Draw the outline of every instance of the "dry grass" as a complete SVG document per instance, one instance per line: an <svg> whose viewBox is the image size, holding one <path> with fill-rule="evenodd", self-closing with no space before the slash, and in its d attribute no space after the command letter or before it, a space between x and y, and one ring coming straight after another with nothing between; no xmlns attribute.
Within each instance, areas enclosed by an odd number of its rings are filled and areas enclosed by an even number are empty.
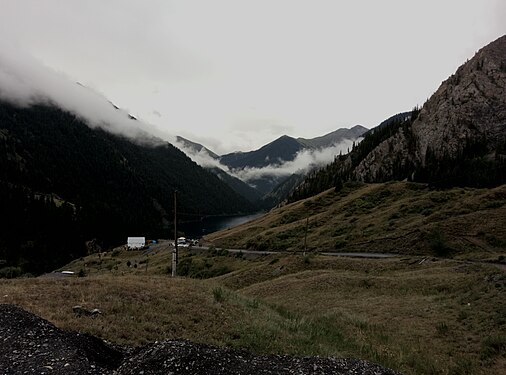
<svg viewBox="0 0 506 375"><path fill-rule="evenodd" d="M61 270L72 271L77 274L86 275L110 275L115 276L138 275L170 275L173 248L169 246L169 242L162 240L159 244L153 245L148 249L142 250L126 250L123 246L104 253L97 253L78 259L59 269ZM192 249L184 248L179 249L179 268L178 275L191 276L195 278L209 278L244 268L249 262L239 253L229 253L221 249L209 251L197 247Z"/></svg>
<svg viewBox="0 0 506 375"><path fill-rule="evenodd" d="M434 261L411 257L391 259L371 260L317 256L274 255L245 263L241 269L213 279L201 280L142 274L116 275L98 275L81 278L49 278L0 280L0 302L18 304L64 328L87 332L117 343L135 345L167 338L184 338L200 342L245 348L260 353L360 357L412 374L494 374L506 371L506 275L499 268L449 260ZM72 307L77 304L90 308L98 308L104 313L96 319L73 316Z"/></svg>
<svg viewBox="0 0 506 375"><path fill-rule="evenodd" d="M99 276L82 278L45 278L2 281L3 302L18 304L54 323L61 328L87 332L121 344L139 345L159 339L181 337L198 341L215 342L218 326L226 329L228 316L233 315L231 311L224 314L221 306L215 304L209 287L194 280L174 279L152 276L148 277L138 276L115 277L111 276ZM96 319L75 317L72 311L74 304L89 308L99 308L103 314Z"/></svg>
<svg viewBox="0 0 506 375"><path fill-rule="evenodd" d="M472 189L456 188L444 191L429 190L425 185L401 182L378 184L350 185L338 193L330 190L313 197L273 210L267 215L232 229L207 235L206 239L218 245L233 248L250 248L262 250L274 250L303 251L306 221L309 219L307 239L308 249L314 251L333 251L392 252L406 254L431 254L478 258L493 261L506 256L506 185L493 189Z"/></svg>
<svg viewBox="0 0 506 375"><path fill-rule="evenodd" d="M387 259L356 259L321 256L314 252L306 256L282 253L248 259L218 251L201 253L181 251L181 270L185 264L187 275L203 279L169 278L171 251L163 242L146 252L116 250L79 259L62 268L78 273L82 270L86 277L0 280L0 303L18 304L63 328L86 332L119 344L140 345L156 340L178 338L213 344L245 348L260 353L358 357L370 360L409 374L506 374L506 271L493 265L468 262L466 259L504 261L506 242L506 186L490 190L456 189L432 192L422 185L403 183L388 183L345 188L341 193L328 191L310 199L286 206L241 227L208 236L220 246L257 248L268 250L302 250L304 229L309 216L308 242L312 250L345 250L452 255L453 259L408 255ZM74 305L100 309L104 313L95 319L74 316L72 309Z"/></svg>
<svg viewBox="0 0 506 375"><path fill-rule="evenodd" d="M413 258L363 261L365 260L314 257L309 264L290 256L293 264L282 264L286 259L280 260L282 273L275 277L256 283L250 281L248 286L239 290L240 294L256 299L283 313L292 323L286 326L306 332L306 339L313 343L292 349L296 354L302 348L312 354L358 356L410 373L423 374L490 374L503 373L506 369L504 361L506 357L506 275L499 269L453 261L426 261L419 265ZM232 285L234 273L221 278ZM244 273L255 274L255 268Z"/></svg>

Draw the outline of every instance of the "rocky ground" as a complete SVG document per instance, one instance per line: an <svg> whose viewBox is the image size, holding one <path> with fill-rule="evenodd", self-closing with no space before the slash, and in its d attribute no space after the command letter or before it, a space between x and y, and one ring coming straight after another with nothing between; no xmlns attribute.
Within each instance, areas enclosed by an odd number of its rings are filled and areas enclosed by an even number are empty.
<svg viewBox="0 0 506 375"><path fill-rule="evenodd" d="M172 374L353 374L379 375L398 374L394 371L360 360L311 357L300 358L285 356L257 356L244 351L215 347L183 341L169 341L157 342L138 349L119 347L89 335L60 330L49 322L14 305L0 304L0 368L3 374Z"/></svg>

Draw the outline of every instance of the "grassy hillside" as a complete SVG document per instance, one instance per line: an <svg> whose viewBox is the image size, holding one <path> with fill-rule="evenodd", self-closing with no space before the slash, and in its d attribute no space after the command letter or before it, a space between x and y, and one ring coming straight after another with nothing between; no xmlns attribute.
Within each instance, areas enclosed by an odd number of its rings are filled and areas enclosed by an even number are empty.
<svg viewBox="0 0 506 375"><path fill-rule="evenodd" d="M178 278L170 278L171 248L163 241L143 251L128 251L121 248L80 258L60 269L75 271L73 278L55 273L40 278L0 280L0 303L18 304L64 328L90 333L116 343L138 346L154 340L181 338L205 343L242 348L258 353L355 357L369 360L408 374L496 374L506 372L506 279L504 223L506 194L504 186L489 190L457 189L442 191L429 190L424 185L405 183L389 183L369 185L345 185L340 192L328 191L313 198L286 206L246 225L208 236L221 246L206 251L201 248L181 249ZM281 252L268 255L228 252L220 247L250 246L265 249L301 249L308 217L308 242L310 250L396 251L400 256L383 259L365 259L325 256L317 252ZM73 305L100 309L103 313L95 318L74 316Z"/></svg>
<svg viewBox="0 0 506 375"><path fill-rule="evenodd" d="M215 252L192 256L195 262L234 264L235 270L219 277L203 280L150 274L158 272L155 259L162 260L163 253L155 254L146 272L141 266L112 269L88 266L88 277L48 278L0 280L0 302L18 304L64 328L90 333L117 343L135 345L166 338L183 338L195 341L242 348L258 353L284 353L302 355L357 357L370 360L409 374L497 374L506 370L506 277L503 270L490 265L479 265L461 261L429 259L411 256L372 260L318 256L270 255L247 260ZM121 251L104 256L138 265L143 254ZM71 310L74 305L100 309L103 313L96 318L76 317ZM99 255L82 259L89 263Z"/></svg>
<svg viewBox="0 0 506 375"><path fill-rule="evenodd" d="M404 254L418 254L480 258L494 261L503 260L506 253L506 185L491 189L456 188L445 190L433 190L422 184L403 182L391 182L376 184L347 183L340 191L328 190L316 196L275 209L268 214L253 221L231 229L207 235L206 239L219 246L231 248L248 248L260 250L303 251L307 225L307 251L386 252Z"/></svg>

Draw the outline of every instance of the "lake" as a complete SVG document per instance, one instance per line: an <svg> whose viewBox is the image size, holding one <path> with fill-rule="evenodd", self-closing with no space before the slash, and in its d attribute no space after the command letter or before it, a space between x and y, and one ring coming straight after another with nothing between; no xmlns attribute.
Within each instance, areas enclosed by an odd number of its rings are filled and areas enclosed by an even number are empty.
<svg viewBox="0 0 506 375"><path fill-rule="evenodd" d="M229 216L209 217L205 217L200 221L180 223L178 225L178 232L184 232L185 237L192 238L199 238L205 235L218 231L234 227L255 219L265 214L263 213L258 213L240 216Z"/></svg>

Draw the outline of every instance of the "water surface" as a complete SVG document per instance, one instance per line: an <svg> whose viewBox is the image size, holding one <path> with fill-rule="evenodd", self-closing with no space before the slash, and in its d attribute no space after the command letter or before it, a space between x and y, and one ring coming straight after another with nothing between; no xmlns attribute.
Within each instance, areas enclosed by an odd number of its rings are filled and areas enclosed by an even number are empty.
<svg viewBox="0 0 506 375"><path fill-rule="evenodd" d="M205 217L198 221L193 222L179 223L178 226L178 231L184 232L184 235L189 238L199 238L205 235L218 231L234 227L255 219L264 214L263 212L240 216L229 216L209 217Z"/></svg>

